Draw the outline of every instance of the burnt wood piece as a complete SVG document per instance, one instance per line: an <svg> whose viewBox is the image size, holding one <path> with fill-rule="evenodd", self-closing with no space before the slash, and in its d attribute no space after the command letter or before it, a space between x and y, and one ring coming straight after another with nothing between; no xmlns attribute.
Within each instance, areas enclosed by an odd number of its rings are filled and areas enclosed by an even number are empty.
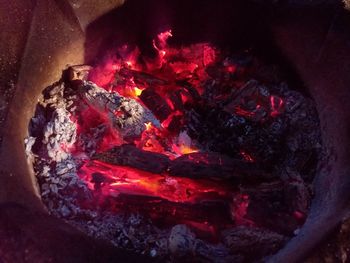
<svg viewBox="0 0 350 263"><path fill-rule="evenodd" d="M148 109L152 111L153 113L161 122L168 118L168 117L171 113L172 112L170 107L167 103L163 98L162 96L161 96L151 88L150 88L143 90L140 96L139 97L144 104L146 105Z"/></svg>
<svg viewBox="0 0 350 263"><path fill-rule="evenodd" d="M133 145L127 145L117 146L105 152L95 154L92 159L115 165L127 166L149 172L160 174L167 172L173 176L190 178L195 179L209 179L219 181L235 178L240 179L247 179L256 178L261 179L270 177L268 176L270 175L261 170L253 163L249 163L231 158L217 153L193 153L184 155L172 161L165 154L156 153L140 149Z"/></svg>
<svg viewBox="0 0 350 263"><path fill-rule="evenodd" d="M150 74L143 72L125 68L123 68L117 73L121 76L129 79L133 77L134 80L137 85L147 86L152 85L167 85L168 83L167 81L159 78Z"/></svg>
<svg viewBox="0 0 350 263"><path fill-rule="evenodd" d="M142 150L132 145L127 145L117 146L107 151L107 152L95 154L92 159L101 161L116 165L127 166L150 172L159 174L164 172L167 170L170 161L168 157L162 154Z"/></svg>
<svg viewBox="0 0 350 263"><path fill-rule="evenodd" d="M289 198L290 193L289 192L290 185L279 181L274 181L276 182L264 183L256 187L246 188L241 188L242 193L249 195L249 205L245 217L249 220L255 221L257 225L274 231L283 235L292 236L294 232L303 222L302 214L301 211L296 211L295 206ZM298 196L294 196L294 202L298 202Z"/></svg>
<svg viewBox="0 0 350 263"><path fill-rule="evenodd" d="M145 129L145 123L150 122L157 127L161 126L159 122L149 109L140 104L137 100L121 96L117 93L109 92L102 88L91 82L82 82L82 85L78 89L78 93L84 103L98 113L102 117L107 119L111 126L119 132L123 138L128 141L132 141L136 138L138 138Z"/></svg>
<svg viewBox="0 0 350 263"><path fill-rule="evenodd" d="M171 119L171 120L167 127L168 131L175 133L179 133L184 124L183 123L183 116L181 115L174 115Z"/></svg>
<svg viewBox="0 0 350 263"><path fill-rule="evenodd" d="M310 202L311 197L308 189L306 185L302 180L299 174L299 179L294 178L294 180L276 181L267 183L263 183L257 186L248 188L242 187L241 192L249 197L249 205L245 217L249 220L256 222L256 225L272 230L278 233L290 236L294 235L294 231L304 223Z"/></svg>
<svg viewBox="0 0 350 263"><path fill-rule="evenodd" d="M72 66L67 69L67 76L69 81L82 80L87 80L89 72L92 70L92 67L88 65L74 65L76 66Z"/></svg>
<svg viewBox="0 0 350 263"><path fill-rule="evenodd" d="M202 99L196 88L189 83L190 82L184 81L177 81L176 83L181 87L182 87L189 93L193 100L198 101L200 101Z"/></svg>
<svg viewBox="0 0 350 263"><path fill-rule="evenodd" d="M238 253L246 255L245 261L250 262L260 258L274 253L280 249L288 239L288 238L284 236L266 229L254 227L239 226L229 229L222 232L222 238L225 245L229 248L232 253Z"/></svg>
<svg viewBox="0 0 350 263"><path fill-rule="evenodd" d="M200 179L204 178L209 179L220 180L233 178L256 177L265 177L268 175L256 167L256 165L252 163L248 163L243 161L231 158L227 156L216 153L190 153L192 154L187 154L180 157L171 162L169 169L169 173L174 176L188 177L195 179Z"/></svg>
<svg viewBox="0 0 350 263"><path fill-rule="evenodd" d="M175 91L170 93L169 98L171 101L173 105L175 110L178 110L183 111L184 109L184 107L181 95L181 90L175 90Z"/></svg>

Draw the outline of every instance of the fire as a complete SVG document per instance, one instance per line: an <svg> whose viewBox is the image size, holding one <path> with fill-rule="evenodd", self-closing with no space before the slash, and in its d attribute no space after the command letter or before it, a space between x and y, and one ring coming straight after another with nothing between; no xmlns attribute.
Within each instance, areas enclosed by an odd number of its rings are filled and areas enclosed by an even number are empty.
<svg viewBox="0 0 350 263"><path fill-rule="evenodd" d="M205 45L204 47L203 56L203 62L204 66L210 65L211 64L215 62L217 55L215 49L209 45Z"/></svg>
<svg viewBox="0 0 350 263"><path fill-rule="evenodd" d="M199 68L199 65L195 63L174 62L170 63L169 62L169 66L173 69L176 74L180 74L184 72L194 73L195 70Z"/></svg>
<svg viewBox="0 0 350 263"><path fill-rule="evenodd" d="M142 57L138 47L131 51L130 46L126 45L118 49L119 54L121 58L115 59L106 63L112 66L112 71L115 76L115 81L108 80L113 87L112 90L118 92L123 96L135 98L137 101L142 102L140 97L142 93L149 84L156 83L164 77L167 78L192 77L197 71L204 75L204 67L209 64L214 62L216 58L216 50L206 43L204 44L193 45L193 50L198 50L198 53L193 53L192 48L176 49L170 48L167 43L168 39L173 36L172 31L167 29L167 31L159 33L152 43L154 48L158 53L158 58L154 60L148 58ZM173 84L161 87L158 91L169 107L171 112L162 122L161 129L156 128L150 123L145 123L146 129L142 134L140 139L135 140L135 144L140 148L144 150L162 153L172 158L187 154L198 152L200 150L192 144L190 138L181 134L177 135L167 131L174 120L182 118L183 114L177 107L173 100L166 93L178 89L175 81ZM178 92L182 104L189 103L192 99L193 91L184 90ZM147 80L151 74L153 76L149 83ZM107 80L102 83L107 88ZM144 61L146 65L141 65L140 61ZM174 73L174 77L166 75ZM134 72L139 72L138 75L133 75ZM132 71L123 71L123 69L127 69ZM179 60L173 58L179 56ZM167 86L169 86L169 90L165 90ZM168 58L172 61L168 63Z"/></svg>
<svg viewBox="0 0 350 263"><path fill-rule="evenodd" d="M183 155L192 153L199 152L199 150L193 147L191 147L187 145L182 144L178 146L177 145L173 145L173 148L174 152L178 153L179 155Z"/></svg>
<svg viewBox="0 0 350 263"><path fill-rule="evenodd" d="M126 65L129 67L132 67L133 65L134 64L130 61L126 61Z"/></svg>
<svg viewBox="0 0 350 263"><path fill-rule="evenodd" d="M150 122L146 123L145 122L146 131L150 131L152 127L152 123Z"/></svg>
<svg viewBox="0 0 350 263"><path fill-rule="evenodd" d="M160 153L164 153L166 152L163 145L159 142L160 139L162 135L160 130L153 126L154 125L150 122L144 124L146 129L143 132L140 139L135 140L134 142L137 147L146 151L148 151Z"/></svg>
<svg viewBox="0 0 350 263"><path fill-rule="evenodd" d="M249 205L250 199L249 201L249 196L245 194L237 194L233 199L233 203L231 208L232 210L232 216L239 225L244 225L253 226L256 224L250 220L246 218L247 212Z"/></svg>
<svg viewBox="0 0 350 263"><path fill-rule="evenodd" d="M201 180L193 180L182 177L178 177L164 176L143 171L128 167L112 165L97 161L90 161L92 162L87 162L80 168L80 174L86 181L90 182L89 187L94 189L102 188L108 193L121 194L145 195L148 196L159 197L172 202L195 202L206 196L210 201L210 196L214 193L223 198L229 198L230 194L225 188L215 185L215 183ZM93 176L97 174L95 173L103 175L104 180L96 185L93 181Z"/></svg>
<svg viewBox="0 0 350 263"><path fill-rule="evenodd" d="M112 69L116 71L120 69L120 66L117 64L113 64L112 67Z"/></svg>
<svg viewBox="0 0 350 263"><path fill-rule="evenodd" d="M243 157L245 161L250 162L254 162L254 158L249 154L246 152L242 150L241 149L240 153L242 157Z"/></svg>
<svg viewBox="0 0 350 263"><path fill-rule="evenodd" d="M199 150L194 148L192 148L188 146L184 145L182 145L181 144L180 149L182 155L184 154L188 154L192 153L199 152Z"/></svg>
<svg viewBox="0 0 350 263"><path fill-rule="evenodd" d="M169 38L173 36L172 34L172 30L168 30L164 32L162 32L157 36L162 46L165 46L168 39Z"/></svg>
<svg viewBox="0 0 350 263"><path fill-rule="evenodd" d="M202 103L205 98L208 84L219 89L227 89L227 93L217 94L211 91L215 97L211 102L215 105L216 99L224 101L234 94L235 85L244 86L237 81L232 84L233 75L238 75L242 66L231 61L225 64L221 53L209 43L201 43L179 48L171 48L167 42L174 34L169 30L159 34L152 42L153 48L157 55L150 57L142 55L139 49L130 50L131 46L124 46L118 50L118 56L107 63L109 66L95 71L93 77L103 83L104 88L109 88L123 96L133 98L151 112L160 123L159 127L149 122L144 123L144 128L140 136L127 142L137 149L159 154L170 162L178 158L189 158L190 165L203 163L209 165L210 161L203 151L203 147L195 136L191 139L186 118L190 108L198 102ZM158 174L149 172L126 166L107 164L97 160L84 163L79 172L82 178L87 181L90 188L107 195L119 196L123 194L152 197L175 203L193 203L205 200L211 200L212 196L216 198L223 198L232 205L232 216L238 224L253 224L245 218L249 204L249 195L238 195L232 200L232 189L228 190L225 185L201 180L182 177L168 176L171 171L169 167ZM274 117L282 113L284 102L279 96L260 96L248 90L249 85L241 97L227 111L232 114L251 120L261 115L261 119L269 116ZM125 143L109 130L103 139L97 152L102 152L108 149L109 140L116 144ZM239 155L248 163L256 162L255 156L241 149ZM102 175L103 180L94 182L93 177L97 174ZM135 161L152 162L146 158L135 159ZM223 165L223 160L220 155L218 165ZM199 153L197 158L190 154ZM214 67L214 72L209 71Z"/></svg>
<svg viewBox="0 0 350 263"><path fill-rule="evenodd" d="M139 87L134 87L133 96L135 97L139 97L141 94L143 90L138 88Z"/></svg>
<svg viewBox="0 0 350 263"><path fill-rule="evenodd" d="M125 217L127 227L130 223L129 215L142 215L141 228L160 223L159 228L184 224L213 236L240 225L266 227L264 221L271 222L276 214L278 222L288 213L299 222L305 219L308 202L304 188L281 181L281 189L275 190L271 183L282 179L275 176L275 171L285 171L281 165L290 164L283 151L286 146L293 164L313 162L318 148L312 148L312 155L306 154L308 145L296 133L291 136L285 136L284 130L289 129L289 114L282 115L287 101L291 103L291 107L300 107L298 98L293 93L290 101L284 87L270 82L273 72L262 70L259 60L247 62L245 56L237 58L227 50L220 50L208 42L172 47L167 42L174 34L169 30L157 35L148 47L141 47L150 54L142 54L139 48L132 45L125 45L116 49L98 66L91 71L88 81L59 83L59 93L53 97L57 103L57 112L52 112L51 97L40 105L47 108L49 112L39 112L39 125L33 118L33 126L42 127L42 120L47 121L48 139L47 150L50 155L55 155L53 161L48 159L44 148L36 141L34 147L45 154L36 164L44 170L39 182L43 191L47 192L42 182L48 185L55 180L47 176L52 174L61 178L67 187L63 194L59 188L51 189L54 195L43 194L43 199L56 201L67 193L68 199L59 203L65 218L77 218L83 224L93 216L94 223L107 219L105 228L110 226L110 216ZM59 110L71 114L76 127L63 122ZM290 154L300 143L303 148L303 154ZM297 122L309 127L309 123L295 115ZM286 137L293 139L292 149L287 143ZM60 142L61 152L56 153L56 142ZM250 79L256 70L258 66L257 80ZM284 206L285 199L291 200L291 207ZM60 162L55 162L61 155L68 158ZM112 228L112 232L102 231L109 236L117 230ZM56 213L56 205L47 206ZM63 124L56 133L56 123ZM226 254L226 247L217 252ZM64 99L64 108L58 99ZM294 200L292 195L298 195L298 200ZM82 209L75 209L76 202ZM274 200L275 195L283 202ZM309 160L299 161L306 156ZM66 201L73 202L72 207ZM300 131L291 129L292 133ZM286 196L281 192L287 190Z"/></svg>
<svg viewBox="0 0 350 263"><path fill-rule="evenodd" d="M280 97L276 96L270 96L271 111L270 115L273 117L275 117L281 113L284 102Z"/></svg>

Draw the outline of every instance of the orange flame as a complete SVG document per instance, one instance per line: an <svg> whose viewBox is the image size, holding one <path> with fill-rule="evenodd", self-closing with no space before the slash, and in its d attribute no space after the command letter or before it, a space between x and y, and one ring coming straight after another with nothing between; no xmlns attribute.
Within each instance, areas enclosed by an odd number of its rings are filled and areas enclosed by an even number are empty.
<svg viewBox="0 0 350 263"><path fill-rule="evenodd" d="M134 95L136 97L140 96L143 90L144 89L139 89L138 87L134 87L133 94L131 95Z"/></svg>
<svg viewBox="0 0 350 263"><path fill-rule="evenodd" d="M191 147L187 145L183 144L179 145L173 144L172 147L172 149L176 154L181 155L188 154L192 153L199 152L199 150L193 147Z"/></svg>
<svg viewBox="0 0 350 263"><path fill-rule="evenodd" d="M198 149L192 148L186 145L180 145L180 147L179 147L182 155L183 154L187 154L194 153L199 151Z"/></svg>
<svg viewBox="0 0 350 263"><path fill-rule="evenodd" d="M91 182L91 175L97 172L101 173L111 181L102 183L105 188L110 190L105 192L107 193L111 191L117 194L122 193L126 193L138 195L156 196L172 202L195 202L203 197L215 192L220 196L225 197L229 197L228 193L226 188L215 184L215 183L203 180L193 180L182 177L174 177L166 175L161 175L143 171L133 168L108 164L100 161L92 161L84 164L79 171L79 175L89 183L89 187L93 190L94 186Z"/></svg>
<svg viewBox="0 0 350 263"><path fill-rule="evenodd" d="M146 124L145 122L145 126L147 131L151 130L152 126L152 123L151 122L147 122Z"/></svg>

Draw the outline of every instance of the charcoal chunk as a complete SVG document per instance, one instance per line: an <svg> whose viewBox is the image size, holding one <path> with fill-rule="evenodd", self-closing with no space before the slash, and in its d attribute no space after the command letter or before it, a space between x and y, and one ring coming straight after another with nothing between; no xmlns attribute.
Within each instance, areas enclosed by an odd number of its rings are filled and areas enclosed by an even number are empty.
<svg viewBox="0 0 350 263"><path fill-rule="evenodd" d="M266 229L254 227L239 226L237 227L225 230L222 234L222 238L225 245L229 248L232 253L240 253L246 255L246 261L255 259L260 258L263 256L269 255L274 253L280 249L288 239L284 236Z"/></svg>

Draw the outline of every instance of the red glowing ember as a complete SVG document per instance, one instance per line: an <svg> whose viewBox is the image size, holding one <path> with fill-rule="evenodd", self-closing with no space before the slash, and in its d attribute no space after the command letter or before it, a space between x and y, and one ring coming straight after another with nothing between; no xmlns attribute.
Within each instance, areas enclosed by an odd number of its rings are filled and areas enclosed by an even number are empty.
<svg viewBox="0 0 350 263"><path fill-rule="evenodd" d="M282 112L283 104L284 104L282 99L280 97L276 96L272 96L270 97L271 109L271 116L274 117L278 115Z"/></svg>
<svg viewBox="0 0 350 263"><path fill-rule="evenodd" d="M99 161L86 162L82 167L80 171L81 175L89 184L92 189L99 190L106 194L117 196L120 194L125 194L145 196L159 197L172 202L180 202L195 203L203 200L209 200L214 198L228 198L230 195L228 190L210 181L196 180L180 177L165 176L147 172L132 168L107 164ZM99 180L95 179L99 176Z"/></svg>

